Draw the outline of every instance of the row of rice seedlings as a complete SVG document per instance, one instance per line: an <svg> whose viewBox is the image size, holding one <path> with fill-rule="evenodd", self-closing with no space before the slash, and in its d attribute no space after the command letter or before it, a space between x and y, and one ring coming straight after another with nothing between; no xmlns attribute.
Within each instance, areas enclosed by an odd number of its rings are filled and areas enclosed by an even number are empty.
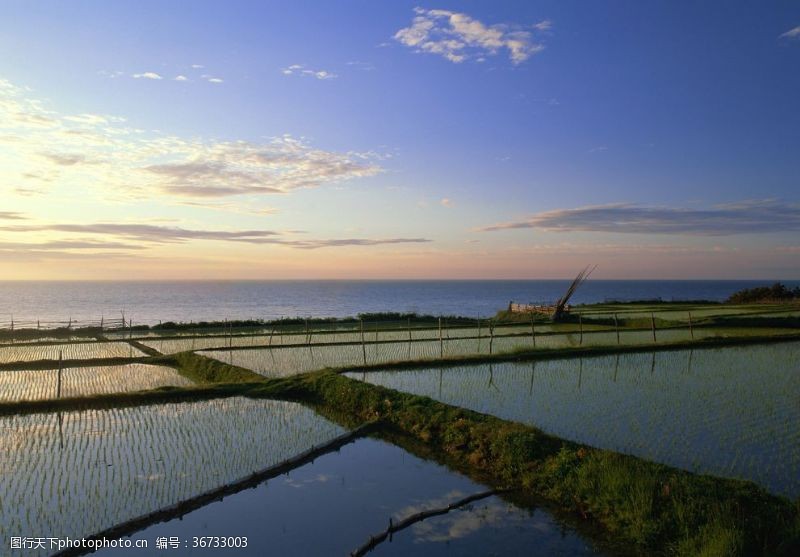
<svg viewBox="0 0 800 557"><path fill-rule="evenodd" d="M653 344L653 333L649 331L611 331L540 335L534 336L498 336L491 338L444 338L440 340L401 342L368 342L364 344L318 345L227 350L221 349L204 350L199 353L226 363L249 369L268 377L285 377L329 367L334 368L408 361L477 355L498 354L533 348L552 349L585 346L612 346L617 344L628 346ZM750 330L697 328L693 333L694 340L720 336L746 336L750 334L766 334L770 332L786 332L781 330L754 329ZM657 344L687 340L691 339L689 331L678 329L656 331Z"/></svg>
<svg viewBox="0 0 800 557"><path fill-rule="evenodd" d="M428 396L443 402L535 426L560 437L664 463L696 472L752 480L773 492L795 498L800 495L800 407L797 403L800 385L800 342L770 345L603 356L525 363L499 363L421 370L352 373L348 376L411 393Z"/></svg>
<svg viewBox="0 0 800 557"><path fill-rule="evenodd" d="M240 334L199 336L177 339L150 339L142 341L143 344L164 354L172 354L187 351L218 349L230 347L272 346L337 343L359 343L363 340L367 342L438 340L440 336L444 339L451 339L480 337L488 339L492 336L527 335L531 333L531 324L524 324L493 326L492 333L487 323L479 327L451 327L445 324L441 331L437 328L401 328L386 330L365 330L363 334L358 330L327 332L313 331L294 334L280 334L244 335ZM565 331L573 332L578 330L578 324L535 324L535 330L538 334ZM583 327L587 333L594 330L602 330L603 326L587 324Z"/></svg>
<svg viewBox="0 0 800 557"><path fill-rule="evenodd" d="M0 347L0 364L15 362L30 362L40 360L58 360L60 353L65 360L80 359L139 357L146 355L126 342L82 342L78 343L50 344L46 345L17 345Z"/></svg>
<svg viewBox="0 0 800 557"><path fill-rule="evenodd" d="M45 343L58 343L77 342L91 340L91 338L75 336L65 337L45 337L20 338L6 339L0 341L0 346L24 344Z"/></svg>
<svg viewBox="0 0 800 557"><path fill-rule="evenodd" d="M8 416L0 419L0 539L8 540L12 536L51 536L79 538L197 495L278 463L343 433L342 428L327 421L301 405L288 402L235 398L200 402L77 412ZM43 551L32 555L45 555L51 552Z"/></svg>
<svg viewBox="0 0 800 557"><path fill-rule="evenodd" d="M128 365L66 368L61 371L61 389L60 394L62 398L98 394L128 392L151 389L166 386L182 387L192 385L192 381L176 373L174 369L168 367L142 364L126 364ZM4 402L15 401L52 399L58 397L58 369L49 370L28 370L0 371L0 401Z"/></svg>

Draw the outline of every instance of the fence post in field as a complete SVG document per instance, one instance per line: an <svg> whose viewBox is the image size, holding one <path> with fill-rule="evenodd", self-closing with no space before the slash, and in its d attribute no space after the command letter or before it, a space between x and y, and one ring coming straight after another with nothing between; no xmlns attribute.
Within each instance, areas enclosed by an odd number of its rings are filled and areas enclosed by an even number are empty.
<svg viewBox="0 0 800 557"><path fill-rule="evenodd" d="M619 346L620 342L620 334L617 315L616 313L613 314L614 320L615 328L617 343Z"/></svg>
<svg viewBox="0 0 800 557"><path fill-rule="evenodd" d="M443 347L442 326L442 321L441 317L439 317L438 322L438 331L440 346L440 358L443 358Z"/></svg>
<svg viewBox="0 0 800 557"><path fill-rule="evenodd" d="M274 332L274 326L270 328L270 333L269 337L268 346L271 346Z"/></svg>
<svg viewBox="0 0 800 557"><path fill-rule="evenodd" d="M489 354L491 355L493 352L494 327L493 321L489 321L490 340L489 347Z"/></svg>
<svg viewBox="0 0 800 557"><path fill-rule="evenodd" d="M360 319L360 324L361 342L362 346L363 362L365 366L366 364L366 350L365 345L364 330L364 326L363 319Z"/></svg>
<svg viewBox="0 0 800 557"><path fill-rule="evenodd" d="M409 316L407 320L408 332L409 342L413 341L412 340L411 324L411 320Z"/></svg>
<svg viewBox="0 0 800 557"><path fill-rule="evenodd" d="M104 316L101 315L100 329L101 333L103 332L104 324Z"/></svg>
<svg viewBox="0 0 800 557"><path fill-rule="evenodd" d="M40 330L40 322L37 318L37 330Z"/></svg>
<svg viewBox="0 0 800 557"><path fill-rule="evenodd" d="M310 343L310 335L308 319L306 317L305 322L305 328L306 344L309 345Z"/></svg>
<svg viewBox="0 0 800 557"><path fill-rule="evenodd" d="M532 342L534 349L536 346L535 325L534 317L533 313L531 313L531 330Z"/></svg>
<svg viewBox="0 0 800 557"><path fill-rule="evenodd" d="M72 322L71 317L70 315L67 329L70 330L71 330L71 326Z"/></svg>
<svg viewBox="0 0 800 557"><path fill-rule="evenodd" d="M11 330L13 334L14 328L14 323L13 316L12 314L11 321Z"/></svg>
<svg viewBox="0 0 800 557"><path fill-rule="evenodd" d="M694 339L693 328L691 312L690 310L688 313L688 323L690 335L692 340Z"/></svg>
<svg viewBox="0 0 800 557"><path fill-rule="evenodd" d="M583 341L583 333L582 318L582 314L578 313L579 319L579 345L582 345Z"/></svg>
<svg viewBox="0 0 800 557"><path fill-rule="evenodd" d="M62 382L62 356L63 354L61 350L59 352L59 363L57 379L57 398L59 399L61 398Z"/></svg>
<svg viewBox="0 0 800 557"><path fill-rule="evenodd" d="M653 342L656 342L656 330L654 317L654 313L651 312L651 328L652 332Z"/></svg>

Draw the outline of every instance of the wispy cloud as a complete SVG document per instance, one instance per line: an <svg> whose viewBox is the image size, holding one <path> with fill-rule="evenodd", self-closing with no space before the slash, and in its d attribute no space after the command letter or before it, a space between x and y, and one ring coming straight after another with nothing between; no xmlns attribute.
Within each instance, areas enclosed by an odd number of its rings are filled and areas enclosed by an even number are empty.
<svg viewBox="0 0 800 557"><path fill-rule="evenodd" d="M416 15L410 26L399 30L394 36L395 40L420 52L430 53L440 55L452 62L459 63L469 59L481 60L488 56L497 54L502 50L506 50L512 63L519 64L544 49L544 45L534 39L532 29L540 32L549 31L553 24L548 20L542 21L526 29L519 26L504 25L487 25L465 14L446 10L415 8Z"/></svg>
<svg viewBox="0 0 800 557"><path fill-rule="evenodd" d="M337 74L324 70L314 70L299 64L293 64L281 70L284 75L294 75L306 77L313 77L320 80L326 80L338 78Z"/></svg>
<svg viewBox="0 0 800 557"><path fill-rule="evenodd" d="M141 79L160 80L164 78L161 75L155 72L148 71L142 73L132 74L132 77L136 79Z"/></svg>
<svg viewBox="0 0 800 557"><path fill-rule="evenodd" d="M179 244L195 240L220 241L264 245L276 245L299 249L314 249L349 246L372 246L413 243L429 243L429 239L420 237L380 238L300 239L287 238L285 233L269 230L221 230L193 229L146 224L104 223L82 224L65 223L57 224L40 224L6 225L0 226L0 231L25 234L37 232L53 232L83 235L99 235L131 242L141 242L145 244L118 244L106 243L105 247L112 245L116 248L133 249L141 249L146 245ZM99 243L82 240L65 240L58 242L51 242L48 248L73 249L88 249L102 247ZM16 243L7 245L23 246L34 245L25 243Z"/></svg>
<svg viewBox="0 0 800 557"><path fill-rule="evenodd" d="M631 204L613 204L547 211L536 214L525 220L497 224L478 229L482 231L493 231L513 229L535 229L560 232L603 232L649 234L674 234L704 236L724 236L740 234L800 231L800 205L769 200L751 200L731 204L717 205L707 209L638 206Z"/></svg>
<svg viewBox="0 0 800 557"><path fill-rule="evenodd" d="M27 218L19 212L0 211L0 219L7 220L24 220Z"/></svg>
<svg viewBox="0 0 800 557"><path fill-rule="evenodd" d="M173 79L176 81L184 81L182 82L188 81L188 78L186 76L182 75L178 75Z"/></svg>
<svg viewBox="0 0 800 557"><path fill-rule="evenodd" d="M25 90L0 79L0 165L8 176L18 176L18 187L39 189L44 185L51 189L65 188L84 193L92 187L105 199L139 199L157 195L171 195L183 199L205 199L248 194L285 194L300 188L312 188L375 175L381 172L380 155L372 152L335 152L313 147L307 141L289 136L282 136L259 142L241 141L219 142L199 138L187 139L158 132L149 132L131 127L123 118L96 114L62 115L47 107Z"/></svg>
<svg viewBox="0 0 800 557"><path fill-rule="evenodd" d="M778 38L795 39L800 39L800 26L797 26L781 34Z"/></svg>
<svg viewBox="0 0 800 557"><path fill-rule="evenodd" d="M454 207L454 202L449 198L443 198L440 200L440 204L445 207L450 208Z"/></svg>

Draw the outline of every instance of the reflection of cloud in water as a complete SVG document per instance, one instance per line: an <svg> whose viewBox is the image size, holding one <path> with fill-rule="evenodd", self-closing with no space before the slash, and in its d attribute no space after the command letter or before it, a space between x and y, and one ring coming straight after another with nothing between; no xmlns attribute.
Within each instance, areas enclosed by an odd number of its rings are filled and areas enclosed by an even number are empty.
<svg viewBox="0 0 800 557"><path fill-rule="evenodd" d="M454 510L447 514L432 518L416 524L412 528L414 535L414 543L427 543L446 542L466 537L484 528L523 529L533 528L544 533L552 532L553 525L543 520L536 520L535 514L531 515L499 499L492 498L484 502L468 505L462 508Z"/></svg>
<svg viewBox="0 0 800 557"><path fill-rule="evenodd" d="M440 498L434 499L428 499L416 505L410 505L401 509L394 513L394 518L397 523L413 515L424 511L428 511L445 507L452 503L465 497L467 495L459 490L452 490Z"/></svg>
<svg viewBox="0 0 800 557"><path fill-rule="evenodd" d="M291 487L297 488L301 488L314 483L324 483L328 482L332 478L328 475L324 474L319 474L314 477L299 481L294 479L290 477L285 478L284 482Z"/></svg>

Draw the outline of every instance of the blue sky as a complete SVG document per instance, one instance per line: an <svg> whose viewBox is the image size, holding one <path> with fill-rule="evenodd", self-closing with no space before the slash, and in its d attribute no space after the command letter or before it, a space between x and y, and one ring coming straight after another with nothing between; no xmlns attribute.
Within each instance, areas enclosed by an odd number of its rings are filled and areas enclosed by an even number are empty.
<svg viewBox="0 0 800 557"><path fill-rule="evenodd" d="M429 4L398 2L5 2L0 19L0 67L5 115L0 114L0 174L5 202L0 209L0 247L8 278L84 278L304 278L543 278L569 276L586 263L598 262L597 276L609 278L798 278L800 200L796 192L800 165L800 5L794 2L448 2Z"/></svg>

